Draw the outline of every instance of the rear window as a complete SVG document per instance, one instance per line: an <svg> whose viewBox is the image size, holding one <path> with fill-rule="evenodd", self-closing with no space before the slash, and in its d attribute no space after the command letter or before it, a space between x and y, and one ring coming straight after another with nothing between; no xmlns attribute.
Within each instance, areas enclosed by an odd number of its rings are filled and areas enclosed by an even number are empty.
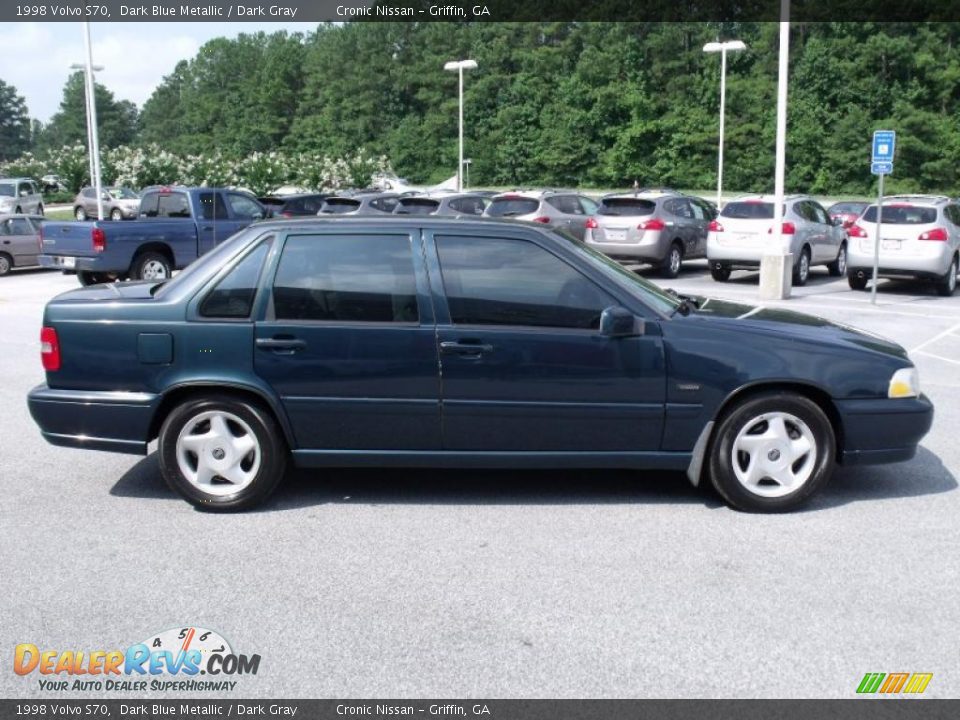
<svg viewBox="0 0 960 720"><path fill-rule="evenodd" d="M774 213L774 208L773 203L759 202L732 202L725 205L720 214L723 217L734 219L773 219Z"/></svg>
<svg viewBox="0 0 960 720"><path fill-rule="evenodd" d="M831 206L829 210L830 214L859 214L863 211L867 204L865 203L838 203Z"/></svg>
<svg viewBox="0 0 960 720"><path fill-rule="evenodd" d="M653 214L656 208L656 204L654 201L636 198L607 198L602 200L596 214L610 216L644 216Z"/></svg>
<svg viewBox="0 0 960 720"><path fill-rule="evenodd" d="M321 212L325 214L342 214L354 211L359 207L360 202L356 200L343 198L329 199L325 202Z"/></svg>
<svg viewBox="0 0 960 720"><path fill-rule="evenodd" d="M146 217L191 218L189 199L185 193L177 192L157 192L146 194L141 202L140 215Z"/></svg>
<svg viewBox="0 0 960 720"><path fill-rule="evenodd" d="M423 198L406 198L401 200L395 211L396 214L429 215L436 211L439 205L439 201Z"/></svg>
<svg viewBox="0 0 960 720"><path fill-rule="evenodd" d="M922 225L935 223L937 219L937 208L897 205L883 206L882 220L883 224L910 225ZM870 206L864 214L862 220L875 224L877 216L877 206Z"/></svg>
<svg viewBox="0 0 960 720"><path fill-rule="evenodd" d="M531 214L536 212L540 204L538 200L530 198L506 198L495 198L487 209L487 215L494 217L510 217Z"/></svg>

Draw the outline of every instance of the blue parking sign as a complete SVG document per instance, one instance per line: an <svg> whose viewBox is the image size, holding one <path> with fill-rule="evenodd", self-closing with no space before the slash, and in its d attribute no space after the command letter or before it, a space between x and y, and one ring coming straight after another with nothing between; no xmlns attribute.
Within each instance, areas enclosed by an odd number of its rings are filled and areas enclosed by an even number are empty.
<svg viewBox="0 0 960 720"><path fill-rule="evenodd" d="M872 163L892 163L894 158L896 135L895 131L879 130L874 132L873 136L872 155Z"/></svg>

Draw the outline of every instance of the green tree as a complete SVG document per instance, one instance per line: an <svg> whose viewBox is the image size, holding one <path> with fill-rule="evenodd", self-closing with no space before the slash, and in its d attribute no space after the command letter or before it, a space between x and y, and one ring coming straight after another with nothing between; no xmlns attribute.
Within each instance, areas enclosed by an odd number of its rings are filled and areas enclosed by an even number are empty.
<svg viewBox="0 0 960 720"><path fill-rule="evenodd" d="M43 129L39 140L41 147L48 150L78 143L86 145L87 141L86 123L87 119L84 73L78 71L72 74L65 84L59 109ZM138 112L134 104L125 100L116 100L112 92L96 81L94 95L96 106L99 144L104 149L126 144L134 141L138 133Z"/></svg>
<svg viewBox="0 0 960 720"><path fill-rule="evenodd" d="M16 88L0 80L0 160L12 160L30 149L31 145L31 127L24 98L17 93Z"/></svg>

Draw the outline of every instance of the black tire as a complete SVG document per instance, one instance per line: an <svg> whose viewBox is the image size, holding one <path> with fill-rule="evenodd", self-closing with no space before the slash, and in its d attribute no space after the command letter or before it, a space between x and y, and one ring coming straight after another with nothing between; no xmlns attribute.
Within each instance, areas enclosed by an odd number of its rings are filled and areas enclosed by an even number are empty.
<svg viewBox="0 0 960 720"><path fill-rule="evenodd" d="M41 203L38 207L37 211L37 215L42 216L40 217L44 216L44 208L42 204Z"/></svg>
<svg viewBox="0 0 960 720"><path fill-rule="evenodd" d="M957 256L954 256L947 272L936 284L936 289L938 294L945 297L952 296L956 290L958 266Z"/></svg>
<svg viewBox="0 0 960 720"><path fill-rule="evenodd" d="M289 452L281 430L271 414L258 404L226 395L213 394L186 400L174 408L166 418L160 431L158 453L161 472L169 487L197 508L213 512L231 512L247 510L261 504L273 493L285 474ZM200 419L208 415L227 415L240 420L247 427L227 421L231 434L239 431L241 438L250 431L256 443L246 456L237 460L234 466L239 467L243 461L250 464L244 472L253 472L253 478L236 492L230 492L229 483L217 474L208 487L217 488L217 492L206 492L183 473L178 456L178 439L188 426L187 433L198 427L202 429L204 420ZM188 470L199 470L200 453L206 453L207 447L194 452L183 450ZM224 458L224 449L217 446L210 448L210 463L219 462L230 463L234 458L230 456ZM197 468L191 468L191 458L195 461ZM253 461L258 458L259 466Z"/></svg>
<svg viewBox="0 0 960 720"><path fill-rule="evenodd" d="M172 272L171 262L167 256L161 253L153 251L147 251L139 254L135 257L131 266L130 277L135 280L147 279L160 281L170 279Z"/></svg>
<svg viewBox="0 0 960 720"><path fill-rule="evenodd" d="M113 209L110 214L110 219L113 221L121 221L123 218L122 211L118 208Z"/></svg>
<svg viewBox="0 0 960 720"><path fill-rule="evenodd" d="M674 241L671 245L666 256L660 265L660 273L663 278L675 278L679 275L683 257L683 253L682 248L678 242Z"/></svg>
<svg viewBox="0 0 960 720"><path fill-rule="evenodd" d="M4 276L8 274L14 265L13 260L11 256L5 253L0 253L0 276Z"/></svg>
<svg viewBox="0 0 960 720"><path fill-rule="evenodd" d="M847 245L844 241L841 245L836 259L827 265L829 275L835 277L841 277L846 274L847 258Z"/></svg>
<svg viewBox="0 0 960 720"><path fill-rule="evenodd" d="M22 208L18 206L18 207L15 208L14 213L15 214L22 214Z"/></svg>
<svg viewBox="0 0 960 720"><path fill-rule="evenodd" d="M85 210L82 206L78 206L74 208L74 216L77 221L87 221L88 217Z"/></svg>
<svg viewBox="0 0 960 720"><path fill-rule="evenodd" d="M97 284L115 282L118 278L116 274L110 273L105 273L86 271L78 271L77 274L78 279L81 285L86 286Z"/></svg>
<svg viewBox="0 0 960 720"><path fill-rule="evenodd" d="M834 432L829 420L821 408L806 397L786 391L775 391L749 397L738 403L722 416L710 449L709 466L711 481L724 500L734 508L747 512L770 513L789 511L803 504L828 481L834 467L836 448ZM734 468L735 461L744 475L756 459L747 455L747 468L743 468L745 453L733 454L734 444L741 432L753 428L764 428L763 416L781 413L800 421L812 438L811 449L804 455L793 461L791 468L800 464L801 471L808 473L795 489L775 497L768 497L751 490L738 477ZM771 440L772 448L757 444L757 453L763 453L762 457L773 462L780 462L780 446L786 451L789 445ZM756 487L770 487L769 492L782 492L783 485L768 477L763 477ZM772 425L766 423L767 430L758 434L762 436L771 431ZM792 425L789 419L783 425L789 431ZM758 469L759 475L767 471L762 464ZM781 462L784 466L789 464L788 459ZM800 434L797 425L792 429Z"/></svg>
<svg viewBox="0 0 960 720"><path fill-rule="evenodd" d="M719 264L714 265L711 265L710 270L713 280L720 282L727 282L731 275L731 268L723 266Z"/></svg>
<svg viewBox="0 0 960 720"><path fill-rule="evenodd" d="M852 271L848 270L847 275L848 283L851 289L860 291L865 290L868 282L867 274L860 275L861 271Z"/></svg>
<svg viewBox="0 0 960 720"><path fill-rule="evenodd" d="M810 261L811 259L809 247L804 247L793 269L793 285L800 287L806 285L809 278L810 268Z"/></svg>

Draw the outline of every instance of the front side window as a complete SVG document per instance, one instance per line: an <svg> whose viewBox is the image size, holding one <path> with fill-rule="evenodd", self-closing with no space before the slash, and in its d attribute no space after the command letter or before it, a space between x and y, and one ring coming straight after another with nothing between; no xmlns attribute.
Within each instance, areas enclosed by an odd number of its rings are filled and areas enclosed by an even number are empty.
<svg viewBox="0 0 960 720"><path fill-rule="evenodd" d="M233 193L229 193L226 198L231 211L235 217L250 219L262 217L263 212L260 206L253 200L243 195Z"/></svg>
<svg viewBox="0 0 960 720"><path fill-rule="evenodd" d="M455 324L531 326L598 330L601 312L615 303L609 295L571 266L536 244L520 240L492 238L467 238L451 236L438 236L436 241L451 319Z"/></svg>
<svg viewBox="0 0 960 720"><path fill-rule="evenodd" d="M288 237L281 256L272 291L274 312L277 320L402 323L416 323L419 318L416 297L416 281L410 237L405 235L298 235Z"/></svg>
<svg viewBox="0 0 960 720"><path fill-rule="evenodd" d="M204 317L237 319L246 318L250 315L258 286L260 273L273 238L268 238L245 256L227 275L222 278L202 302L199 313Z"/></svg>

